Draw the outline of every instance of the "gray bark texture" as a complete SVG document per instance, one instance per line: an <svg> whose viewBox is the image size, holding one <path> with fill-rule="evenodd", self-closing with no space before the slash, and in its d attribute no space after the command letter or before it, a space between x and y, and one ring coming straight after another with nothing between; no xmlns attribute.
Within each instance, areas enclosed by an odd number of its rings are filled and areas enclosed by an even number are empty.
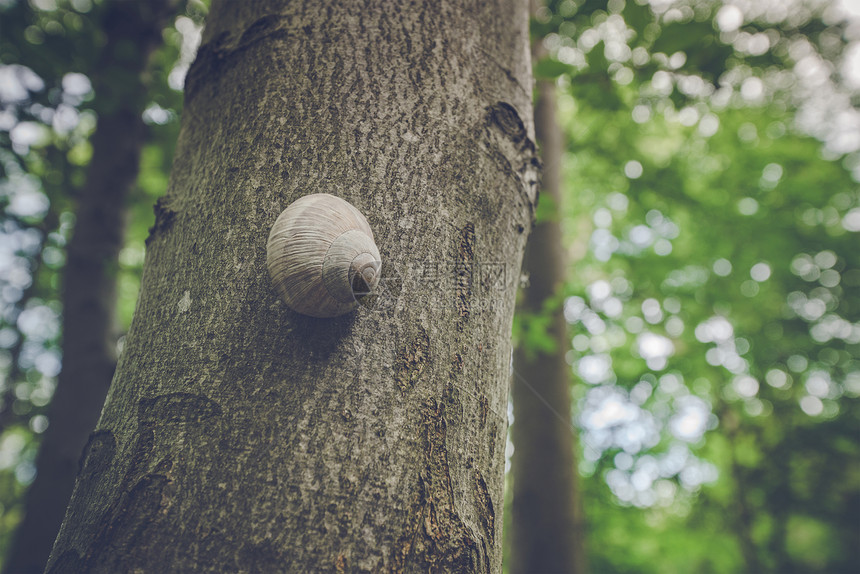
<svg viewBox="0 0 860 574"><path fill-rule="evenodd" d="M528 288L524 288L519 310L531 314L552 313L548 331L555 343L553 352L534 351L518 348L514 356L514 375L512 381L512 395L515 415L511 433L515 449L512 459L513 490L512 512L511 574L584 574L587 570L576 461L577 439L571 417L570 387L572 372L564 357L570 346L567 326L559 296L567 267L559 221L558 217L539 222L529 238L523 267L529 278ZM555 116L556 101L554 83L545 80L538 82L538 95L535 105L535 131L543 162L541 201L552 201L557 208L561 203L561 164L564 146L561 130ZM543 50L537 44L534 49L536 60Z"/></svg>
<svg viewBox="0 0 860 574"><path fill-rule="evenodd" d="M501 518L511 324L522 253L533 215L537 174L532 138L531 85L526 4L521 0L476 1L296 2L215 0L199 52L186 80L186 103L169 190L157 204L137 310L98 427L85 449L75 490L49 564L49 572L501 572ZM270 226L285 207L300 196L328 192L348 200L367 216L382 256L382 286L357 312L333 319L316 319L292 313L275 295L266 270L266 244Z"/></svg>
<svg viewBox="0 0 860 574"><path fill-rule="evenodd" d="M151 54L162 42L162 30L176 7L174 0L151 0L147 2L114 2L105 6L102 21L106 41L92 77L97 99L98 125L92 139L93 153L84 187L79 195L75 230L69 242L63 280L63 366L48 414L50 425L43 436L36 462L37 475L27 492L23 519L18 527L4 572L11 574L43 573L72 492L81 452L97 422L116 366L116 327L115 322L117 257L123 241L126 199L137 178L141 149L148 136L141 117L146 101L142 94L142 78Z"/></svg>

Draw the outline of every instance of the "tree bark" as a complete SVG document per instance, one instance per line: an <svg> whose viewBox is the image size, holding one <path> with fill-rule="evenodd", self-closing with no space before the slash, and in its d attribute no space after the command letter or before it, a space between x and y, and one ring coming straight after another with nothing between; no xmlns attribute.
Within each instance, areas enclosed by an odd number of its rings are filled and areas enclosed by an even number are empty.
<svg viewBox="0 0 860 574"><path fill-rule="evenodd" d="M97 99L98 125L92 140L93 154L76 213L76 227L68 245L62 296L63 308L63 366L48 413L50 425L44 434L36 462L37 475L27 492L23 519L17 530L5 572L17 574L43 572L71 495L82 450L97 422L116 364L115 290L117 257L123 241L125 202L138 174L140 152L147 135L141 116L146 101L140 78L154 49L162 43L162 31L176 2L172 0L152 0L147 2L115 2L107 5L103 19L106 43L92 79Z"/></svg>
<svg viewBox="0 0 860 574"><path fill-rule="evenodd" d="M513 476L511 574L553 573L582 574L587 570L576 467L576 436L572 421L570 392L571 370L564 357L570 345L559 293L567 268L558 216L537 223L529 239L524 262L524 271L529 277L528 287L523 290L519 311L531 314L551 313L548 332L556 346L552 352L530 351L521 345L515 352L512 391L515 418L510 431L515 448L512 460ZM541 200L550 201L556 206L556 216L561 202L561 164L563 152L562 134L555 117L555 85L550 81L538 81L535 108L535 131L543 162ZM533 49L536 60L543 50L537 42Z"/></svg>
<svg viewBox="0 0 860 574"><path fill-rule="evenodd" d="M52 555L50 572L500 572L504 448L511 326L517 277L536 192L526 5L521 0L339 3L215 0L196 61L189 72L182 125L168 194L157 203L138 306L97 430L90 438L69 509ZM299 197L320 191L343 197L367 215L382 256L382 289L356 312L332 320L296 315L277 299L266 271L266 243L270 227L284 207Z"/></svg>

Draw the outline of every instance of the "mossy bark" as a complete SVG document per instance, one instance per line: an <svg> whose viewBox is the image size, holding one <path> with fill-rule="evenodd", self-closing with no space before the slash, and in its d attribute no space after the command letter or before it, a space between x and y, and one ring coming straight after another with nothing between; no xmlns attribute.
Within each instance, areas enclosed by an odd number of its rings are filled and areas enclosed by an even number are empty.
<svg viewBox="0 0 860 574"><path fill-rule="evenodd" d="M521 259L536 193L526 5L518 0L491 2L240 2L214 1L200 51L187 79L185 112L169 190L157 206L137 310L98 428L87 447L72 500L52 555L50 572L427 572L500 572L501 518L511 324ZM381 290L354 313L336 319L314 319L291 312L275 295L266 271L266 236L279 213L296 198L321 191L347 199L368 217L383 259Z"/></svg>

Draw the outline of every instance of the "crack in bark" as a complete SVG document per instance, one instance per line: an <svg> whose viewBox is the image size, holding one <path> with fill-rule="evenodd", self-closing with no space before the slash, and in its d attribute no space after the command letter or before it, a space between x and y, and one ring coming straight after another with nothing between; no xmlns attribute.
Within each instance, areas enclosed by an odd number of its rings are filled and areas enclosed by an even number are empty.
<svg viewBox="0 0 860 574"><path fill-rule="evenodd" d="M488 119L497 126L510 138L513 143L518 144L526 137L526 128L515 109L509 104L505 102L498 102L496 104L487 108L488 115Z"/></svg>
<svg viewBox="0 0 860 574"><path fill-rule="evenodd" d="M456 507L447 448L447 428L445 398L440 402L430 398L421 408L425 465L418 478L419 496L411 511L414 520L410 532L399 540L392 552L392 566L389 572L398 573L419 569L430 572L467 572L490 571L489 557L484 539L473 533L460 516Z"/></svg>
<svg viewBox="0 0 860 574"><path fill-rule="evenodd" d="M480 504L480 512L479 517L487 535L492 544L495 542L495 514L491 496L485 481L477 467L474 471L475 489L477 499Z"/></svg>
<svg viewBox="0 0 860 574"><path fill-rule="evenodd" d="M168 230L172 227L176 213L168 204L168 200L166 196L161 196L156 202L153 207L155 217L155 221L153 225L149 230L149 234L145 241L145 245L149 246L151 242L155 239L157 233L162 233Z"/></svg>
<svg viewBox="0 0 860 574"><path fill-rule="evenodd" d="M400 352L395 362L395 382L398 388L404 393L415 386L430 358L430 341L425 329L419 326L419 333L404 350Z"/></svg>
<svg viewBox="0 0 860 574"><path fill-rule="evenodd" d="M458 248L455 280L456 284L456 305L458 313L458 321L457 326L459 331L463 331L471 313L471 303L473 279L473 268L475 233L475 225L468 221L462 230Z"/></svg>
<svg viewBox="0 0 860 574"><path fill-rule="evenodd" d="M529 208L532 220L534 220L539 191L541 165L534 142L529 138L525 125L514 107L502 101L486 108L486 123L496 131L498 135L489 137L490 147L487 151L502 167L510 175L516 177Z"/></svg>
<svg viewBox="0 0 860 574"><path fill-rule="evenodd" d="M482 394L479 399L480 413L480 424L482 428L486 426L487 419L489 412L489 401L486 395Z"/></svg>
<svg viewBox="0 0 860 574"><path fill-rule="evenodd" d="M348 567L348 561L343 554L339 554L336 559L335 564L335 568L336 574L346 574Z"/></svg>

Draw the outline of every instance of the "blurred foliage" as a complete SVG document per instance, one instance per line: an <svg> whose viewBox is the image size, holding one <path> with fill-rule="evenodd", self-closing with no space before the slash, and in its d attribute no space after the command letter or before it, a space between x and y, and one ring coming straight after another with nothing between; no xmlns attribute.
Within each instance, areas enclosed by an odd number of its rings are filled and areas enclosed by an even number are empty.
<svg viewBox="0 0 860 574"><path fill-rule="evenodd" d="M45 415L61 365L61 274L65 259L64 247L72 232L77 198L84 183L92 150L89 140L97 126L98 112L112 106L111 94L94 94L90 77L98 71L98 54L105 40L100 24L105 3L89 0L0 0L0 557L4 556L21 512L24 491L35 475L34 462L40 436L50 423ZM117 340L129 327L136 300L146 237L154 219L152 204L165 190L177 134L182 100L182 80L193 55L208 2L184 1L184 12L165 33L165 46L154 55L149 78L114 78L118 82L146 83L151 89L140 94L149 102L143 118L150 128L149 141L143 152L141 174L129 200L126 243L120 257Z"/></svg>
<svg viewBox="0 0 860 574"><path fill-rule="evenodd" d="M591 560L594 573L848 572L856 565L860 500L860 446L857 442L860 387L860 192L860 125L856 108L860 79L849 72L860 51L860 15L846 16L848 1L737 0L730 5L714 0L567 0L551 2L532 23L552 55L534 66L536 74L559 82L559 114L569 142L564 164L566 201L559 216L553 206L540 206L539 217L560 217L572 262L564 300L549 302L547 312L562 305L573 331L567 356L578 381L574 386ZM89 0L0 0L0 511L0 557L20 513L21 497L35 470L32 465L60 362L60 279L78 191L84 183L99 107L111 105L106 94L93 94L89 80L103 39L98 23L102 3ZM206 4L189 0L184 13L165 32L165 47L155 55L144 117L152 132L128 211L127 240L119 261L118 342L132 319L154 199L166 188L181 107L181 81L194 52ZM558 344L546 335L546 315L518 317L516 337L529 349L549 349Z"/></svg>
<svg viewBox="0 0 860 574"><path fill-rule="evenodd" d="M560 117L568 142L564 160L565 202L561 220L572 260L564 309L573 336L567 356L573 371L590 560L593 573L854 572L860 563L860 442L860 251L860 114L857 109L860 68L849 54L860 49L860 13L841 2L579 1L563 0L540 11L531 28L552 54L535 66L536 74L558 80ZM540 316L518 321L515 335L526 348L548 348Z"/></svg>

